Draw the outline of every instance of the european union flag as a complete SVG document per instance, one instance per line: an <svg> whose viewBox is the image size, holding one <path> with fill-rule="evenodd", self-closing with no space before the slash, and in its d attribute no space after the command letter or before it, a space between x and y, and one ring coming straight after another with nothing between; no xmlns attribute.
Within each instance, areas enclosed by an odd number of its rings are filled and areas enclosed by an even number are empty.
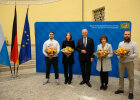
<svg viewBox="0 0 140 100"><path fill-rule="evenodd" d="M31 60L31 46L30 35L30 31L28 17L28 12L27 10L26 17L24 27L22 39L20 51L19 60L19 64L25 63L26 62L30 60Z"/></svg>

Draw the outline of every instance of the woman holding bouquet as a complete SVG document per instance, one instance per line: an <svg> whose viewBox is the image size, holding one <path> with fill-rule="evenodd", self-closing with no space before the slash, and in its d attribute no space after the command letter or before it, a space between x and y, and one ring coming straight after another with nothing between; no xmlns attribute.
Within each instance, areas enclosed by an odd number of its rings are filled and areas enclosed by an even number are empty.
<svg viewBox="0 0 140 100"><path fill-rule="evenodd" d="M65 82L63 83L68 84L66 83L71 84L72 78L73 76L72 67L74 63L74 55L73 57L75 47L75 43L73 39L72 40L72 36L70 32L69 31L66 35L65 39L62 44L62 49L65 49L66 52L64 52L63 53L63 57L62 62L64 65L64 72ZM68 51L67 48L73 50L71 53L69 52L66 51ZM68 66L69 68L69 76L68 73Z"/></svg>
<svg viewBox="0 0 140 100"><path fill-rule="evenodd" d="M100 39L101 45L100 43L97 47L97 51L102 49L103 50L107 51L107 53L103 56L97 56L98 60L97 63L97 67L96 68L100 73L101 86L100 89L102 90L106 90L107 89L108 81L108 71L111 71L112 70L111 63L111 58L113 55L112 47L111 44L107 43L108 39L106 36L101 36Z"/></svg>

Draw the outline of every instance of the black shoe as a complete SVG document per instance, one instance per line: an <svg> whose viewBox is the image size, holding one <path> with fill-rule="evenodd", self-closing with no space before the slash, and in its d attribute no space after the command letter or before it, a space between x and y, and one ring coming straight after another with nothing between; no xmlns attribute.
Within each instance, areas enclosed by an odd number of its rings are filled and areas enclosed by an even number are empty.
<svg viewBox="0 0 140 100"><path fill-rule="evenodd" d="M123 90L118 90L114 92L116 93L115 94L125 93L124 92Z"/></svg>
<svg viewBox="0 0 140 100"><path fill-rule="evenodd" d="M103 89L106 90L107 90L108 86L106 84Z"/></svg>
<svg viewBox="0 0 140 100"><path fill-rule="evenodd" d="M129 99L133 99L133 93L129 93L128 98Z"/></svg>
<svg viewBox="0 0 140 100"><path fill-rule="evenodd" d="M100 86L100 90L103 90L104 89L104 85L103 84Z"/></svg>
<svg viewBox="0 0 140 100"><path fill-rule="evenodd" d="M92 87L93 86L89 83L91 82L86 82L86 83L88 87Z"/></svg>
<svg viewBox="0 0 140 100"><path fill-rule="evenodd" d="M68 84L71 84L71 80L70 81L69 79Z"/></svg>
<svg viewBox="0 0 140 100"><path fill-rule="evenodd" d="M83 82L80 82L80 86L81 85L85 84L85 81L81 81Z"/></svg>
<svg viewBox="0 0 140 100"><path fill-rule="evenodd" d="M65 79L64 85L65 84L69 83L67 82L69 81Z"/></svg>

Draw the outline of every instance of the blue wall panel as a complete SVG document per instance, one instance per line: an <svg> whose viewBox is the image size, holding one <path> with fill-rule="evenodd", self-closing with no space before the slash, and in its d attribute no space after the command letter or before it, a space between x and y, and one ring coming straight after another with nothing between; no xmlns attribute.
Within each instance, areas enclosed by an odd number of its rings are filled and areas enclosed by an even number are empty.
<svg viewBox="0 0 140 100"><path fill-rule="evenodd" d="M77 45L78 39L82 38L82 33L81 35L82 29L87 29L88 31L88 37L92 38L94 40L95 50L96 52L97 48L97 45L100 44L100 36L102 35L106 35L108 38L108 44L109 42L112 46L113 50L116 50L120 41L123 41L123 34L125 30L131 30L131 22L127 21L106 21L104 22L36 22L35 25L35 33L36 51L36 71L39 72L44 72L46 71L45 58L45 57L42 52L43 44L45 41L49 39L49 33L50 31L54 31L55 33L55 39L60 43L60 47L61 46L67 32L71 32L72 35L76 45ZM111 57L112 65L112 71L109 72L109 75L114 77L118 77L119 76L118 67L118 59L116 55L113 55L112 59ZM78 56L78 52L76 51L74 54L75 63L73 67L73 73L76 74L81 74L81 73ZM92 64L91 70L91 74L94 75L99 75L99 73L96 69L97 58L95 56L95 58ZM62 62L62 53L60 52L58 56L59 56L59 73L64 73L64 70ZM54 72L53 69L54 68L51 68L51 72ZM127 76L127 75L128 74L124 75Z"/></svg>

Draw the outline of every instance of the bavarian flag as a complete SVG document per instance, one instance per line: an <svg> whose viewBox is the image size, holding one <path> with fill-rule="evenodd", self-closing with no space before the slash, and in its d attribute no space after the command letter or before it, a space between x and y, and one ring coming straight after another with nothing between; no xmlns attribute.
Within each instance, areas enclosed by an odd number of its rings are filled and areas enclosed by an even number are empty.
<svg viewBox="0 0 140 100"><path fill-rule="evenodd" d="M2 28L0 23L0 64L10 66L10 62L8 53L5 39L3 33Z"/></svg>
<svg viewBox="0 0 140 100"><path fill-rule="evenodd" d="M13 24L12 34L12 38L11 49L11 53L10 60L14 62L16 64L18 65L16 66L19 66L19 62L18 53L18 48L17 35L17 19L16 10L16 6L15 8L15 12Z"/></svg>
<svg viewBox="0 0 140 100"><path fill-rule="evenodd" d="M25 63L26 62L30 60L31 60L31 46L30 35L30 31L28 17L28 8L27 10L26 17L24 27L22 39L21 44L20 51L19 60L19 64Z"/></svg>

